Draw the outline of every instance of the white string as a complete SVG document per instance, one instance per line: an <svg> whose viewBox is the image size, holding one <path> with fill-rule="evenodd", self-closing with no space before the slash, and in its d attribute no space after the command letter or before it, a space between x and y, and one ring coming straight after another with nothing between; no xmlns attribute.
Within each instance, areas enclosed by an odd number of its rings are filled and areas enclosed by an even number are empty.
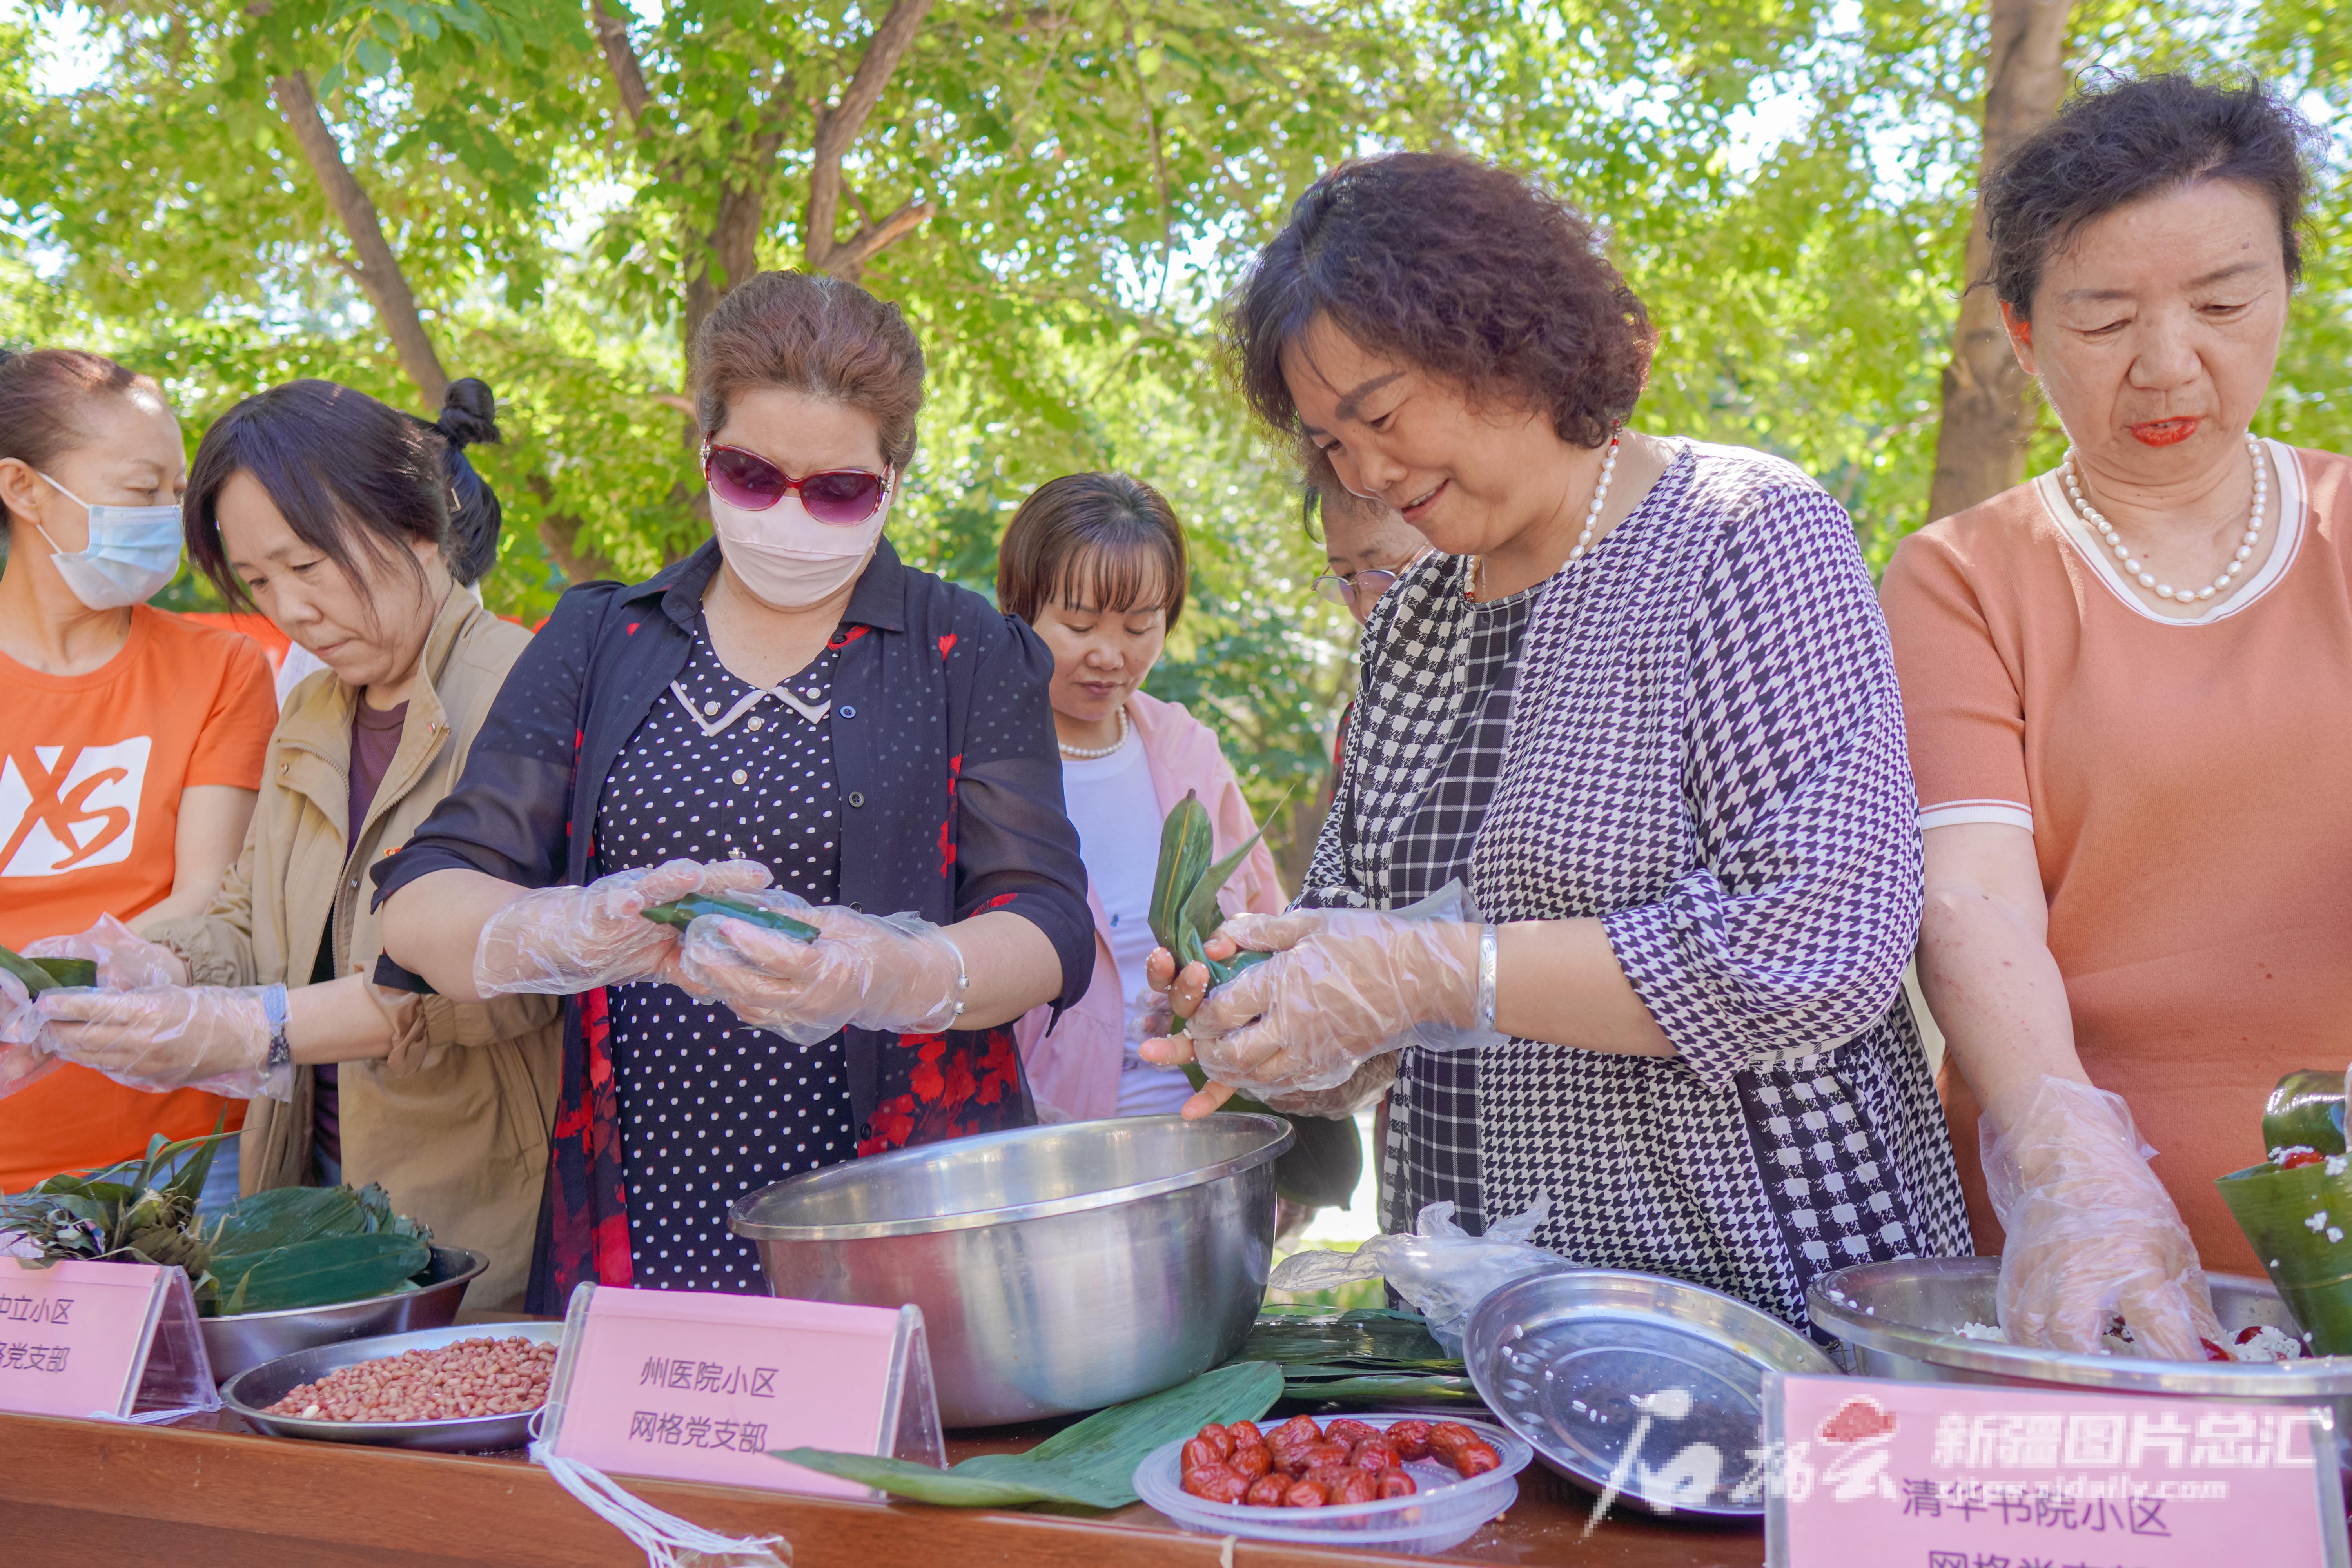
<svg viewBox="0 0 2352 1568"><path fill-rule="evenodd" d="M211 1405L195 1404L145 1412L125 1416L108 1412L92 1410L87 1418L95 1420L125 1424L159 1424L220 1409L221 1405L216 1399Z"/></svg>
<svg viewBox="0 0 2352 1568"><path fill-rule="evenodd" d="M543 1442L533 1442L528 1452L570 1495L629 1538L645 1553L649 1568L694 1568L711 1558L782 1568L792 1561L792 1550L782 1535L740 1538L718 1533L656 1509L632 1495L595 1468L553 1455Z"/></svg>

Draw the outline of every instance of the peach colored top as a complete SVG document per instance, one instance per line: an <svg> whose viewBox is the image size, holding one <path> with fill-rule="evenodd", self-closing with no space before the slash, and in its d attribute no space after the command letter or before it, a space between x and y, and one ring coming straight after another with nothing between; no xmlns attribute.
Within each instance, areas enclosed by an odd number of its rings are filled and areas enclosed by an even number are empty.
<svg viewBox="0 0 2352 1568"><path fill-rule="evenodd" d="M2216 1177L2263 1160L2260 1108L2277 1078L2294 1068L2342 1068L2352 1056L2352 459L2273 443L2277 540L2263 569L2190 621L2158 616L2046 475L1920 531L1899 546L1881 584L1905 700L1923 828L1969 822L2010 822L2032 830L2049 906L2049 944L2065 981L2079 1056L2094 1081L2124 1096L2209 1269L2259 1275L2259 1264L2212 1186ZM1948 1068L1942 1086L1980 1252L1997 1251L2001 1237L1983 1200L1975 1101Z"/></svg>

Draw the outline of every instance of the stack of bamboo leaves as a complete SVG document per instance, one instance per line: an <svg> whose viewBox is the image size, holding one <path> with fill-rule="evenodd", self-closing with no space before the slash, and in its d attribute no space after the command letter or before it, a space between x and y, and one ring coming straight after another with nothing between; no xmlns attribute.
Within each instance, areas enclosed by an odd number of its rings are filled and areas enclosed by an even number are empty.
<svg viewBox="0 0 2352 1568"><path fill-rule="evenodd" d="M394 1214L382 1187L279 1188L244 1197L208 1223L196 1215L196 1201L225 1133L174 1142L155 1136L144 1156L99 1171L53 1177L21 1194L0 1198L0 1235L22 1236L41 1259L114 1260L180 1267L189 1274L201 1314L211 1317L337 1304L410 1289L431 1266L430 1231L413 1219Z"/></svg>
<svg viewBox="0 0 2352 1568"><path fill-rule="evenodd" d="M1425 1320L1418 1313L1383 1309L1357 1310L1335 1314L1317 1307L1265 1308L1253 1332L1237 1353L1238 1360L1273 1362L1283 1368L1286 1397L1301 1401L1381 1407L1397 1402L1465 1403L1478 1400L1460 1357L1449 1356L1427 1331Z"/></svg>

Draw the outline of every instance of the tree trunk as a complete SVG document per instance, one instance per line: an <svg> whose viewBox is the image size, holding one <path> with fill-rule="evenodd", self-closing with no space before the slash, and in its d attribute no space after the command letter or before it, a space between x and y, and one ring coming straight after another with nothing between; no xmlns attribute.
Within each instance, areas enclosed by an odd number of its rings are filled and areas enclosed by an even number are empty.
<svg viewBox="0 0 2352 1568"><path fill-rule="evenodd" d="M757 245L761 228L763 202L757 184L729 184L722 193L717 222L704 241L705 251L699 267L688 282L684 327L685 347L689 357L701 324L729 289L747 279L757 269Z"/></svg>
<svg viewBox="0 0 2352 1568"><path fill-rule="evenodd" d="M357 258L354 275L370 300L405 373L416 386L428 414L440 409L449 380L421 318L415 300L383 230L377 209L348 167L320 111L307 76L299 72L271 79L271 94L348 236Z"/></svg>
<svg viewBox="0 0 2352 1568"><path fill-rule="evenodd" d="M1927 519L1941 519L1997 495L2022 482L2026 445L2032 430L2025 374L2012 353L2000 317L1999 300L1989 282L1990 258L1982 200L1983 184L2013 145L2052 118L2067 87L2064 54L2070 0L1990 0L1990 40L1978 204L1966 247L1967 281L1956 321L1953 357L1943 372L1941 412Z"/></svg>

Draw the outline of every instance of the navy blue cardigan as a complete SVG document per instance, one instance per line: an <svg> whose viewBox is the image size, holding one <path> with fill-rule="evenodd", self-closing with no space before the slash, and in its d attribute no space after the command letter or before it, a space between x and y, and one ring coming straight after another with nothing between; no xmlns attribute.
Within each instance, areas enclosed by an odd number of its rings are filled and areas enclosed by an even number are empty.
<svg viewBox="0 0 2352 1568"><path fill-rule="evenodd" d="M843 817L839 901L877 914L910 910L940 926L996 907L1023 914L1051 939L1063 968L1056 1012L1082 996L1093 971L1094 936L1076 834L1066 816L1047 690L1052 658L1034 632L972 593L902 563L886 539L859 579L835 637L834 744ZM640 585L593 583L571 589L511 671L474 744L461 780L399 852L373 867L378 905L395 889L435 870L467 868L525 887L588 883L599 875L594 826L606 777L630 736L689 659L692 623L720 557L715 542ZM564 1081L532 1284L532 1309L560 1312L573 1283L627 1284L630 1271L613 1077L601 991L568 1001ZM861 1153L1029 1122L1034 1117L1009 1028L922 1037L848 1031L846 1067ZM418 984L388 964L387 982Z"/></svg>

